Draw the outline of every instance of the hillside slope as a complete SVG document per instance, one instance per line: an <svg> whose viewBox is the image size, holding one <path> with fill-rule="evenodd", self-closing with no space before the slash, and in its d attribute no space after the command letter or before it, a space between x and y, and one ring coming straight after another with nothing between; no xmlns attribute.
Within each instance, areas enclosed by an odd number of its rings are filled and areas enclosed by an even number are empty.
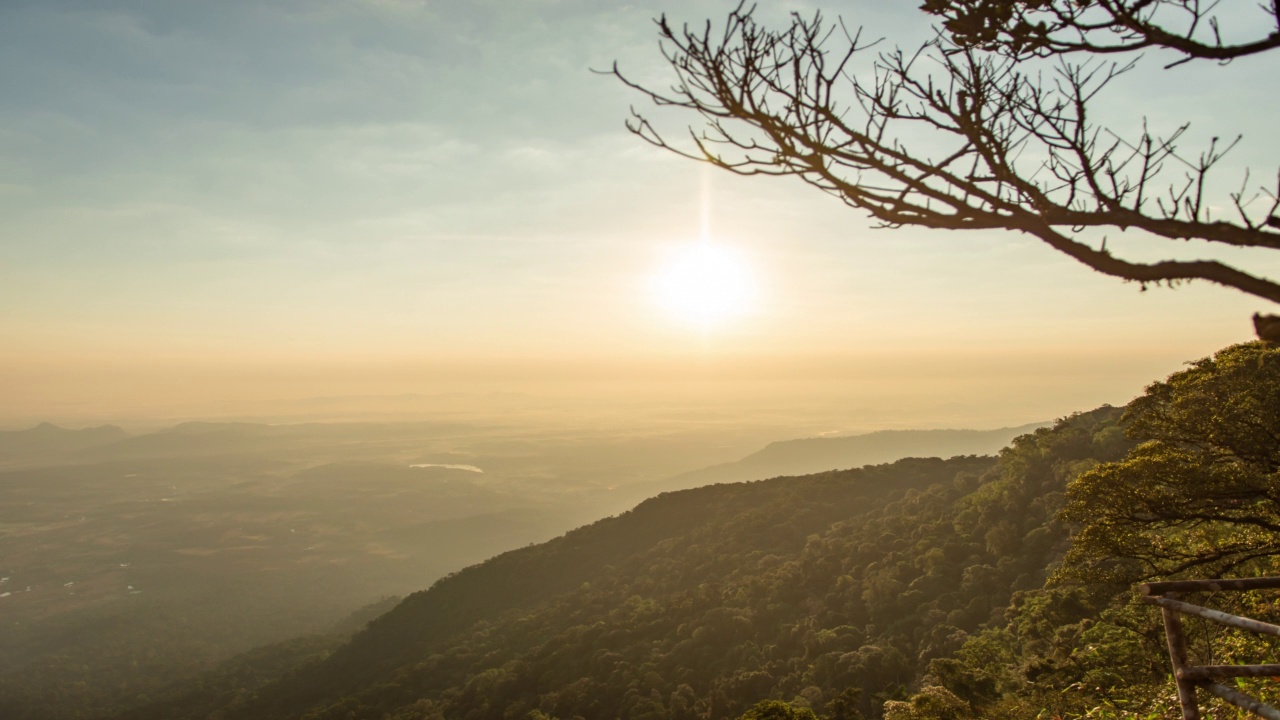
<svg viewBox="0 0 1280 720"><path fill-rule="evenodd" d="M884 466L672 493L655 498L621 516L601 521L541 545L513 551L439 581L430 590L412 595L331 656L220 709L226 718L512 718L539 711L553 717L733 718L762 698L779 698L808 705L834 719L877 716L885 699L906 697L931 659L952 654L971 633L1001 616L1013 592L1042 585L1046 568L1061 554L1066 533L1052 519L1067 479L1097 461L1119 458L1129 446L1114 425L1120 410L1106 407L1021 437L997 460L989 458L911 459ZM144 707L126 718L160 717Z"/></svg>

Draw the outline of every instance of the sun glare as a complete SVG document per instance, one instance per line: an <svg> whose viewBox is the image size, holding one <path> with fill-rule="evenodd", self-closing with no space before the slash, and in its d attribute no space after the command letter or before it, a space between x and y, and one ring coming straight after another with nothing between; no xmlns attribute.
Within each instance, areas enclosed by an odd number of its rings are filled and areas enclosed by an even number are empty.
<svg viewBox="0 0 1280 720"><path fill-rule="evenodd" d="M720 326L749 312L755 299L755 289L751 271L741 254L729 247L704 241L679 247L661 269L654 282L654 295L658 303L680 320L705 332Z"/></svg>

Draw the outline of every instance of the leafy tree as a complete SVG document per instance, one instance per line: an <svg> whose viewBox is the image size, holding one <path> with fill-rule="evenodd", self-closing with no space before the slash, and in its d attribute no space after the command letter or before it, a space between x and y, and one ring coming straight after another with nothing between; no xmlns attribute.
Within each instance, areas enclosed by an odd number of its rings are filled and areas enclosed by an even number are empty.
<svg viewBox="0 0 1280 720"><path fill-rule="evenodd" d="M1280 48L1280 28L1258 39L1233 44L1222 39L1218 5L1189 0L926 0L923 9L942 21L943 31L917 51L883 50L868 65L860 59L875 44L821 16L794 14L788 27L773 31L757 22L750 7L739 5L720 27L674 28L664 16L658 22L662 51L676 77L670 89L653 89L631 80L614 66L614 75L658 104L697 113L704 124L687 145L672 144L644 115L634 111L627 127L649 143L742 175L793 175L876 219L881 226L988 231L999 229L1029 234L1096 271L1143 285L1205 280L1280 303L1280 283L1219 259L1146 261L1121 257L1097 240L1098 232L1137 236L1153 246L1195 239L1216 247L1280 248L1280 185L1253 186L1246 175L1237 192L1214 198L1215 168L1236 141L1215 139L1193 153L1180 146L1188 124L1161 135L1145 126L1135 133L1113 132L1093 120L1099 93L1137 62L1115 63L1105 57L1154 46L1170 48L1190 58L1223 60ZM1278 3L1262 6L1266 27L1276 27ZM1049 68L1034 56L1053 56Z"/></svg>
<svg viewBox="0 0 1280 720"><path fill-rule="evenodd" d="M1199 575L1246 571L1260 559L1280 554L1280 350L1257 342L1230 347L1148 387L1145 394L1131 403L1123 419L1132 438L1145 441L1120 462L1104 463L1085 473L1069 487L1063 518L1080 526L1060 572L1061 578L1107 579L1119 582L1187 573Z"/></svg>
<svg viewBox="0 0 1280 720"><path fill-rule="evenodd" d="M908 701L890 701L885 704L884 720L962 720L971 717L969 704L945 688L938 686L926 686Z"/></svg>
<svg viewBox="0 0 1280 720"><path fill-rule="evenodd" d="M816 715L809 708L795 706L788 703L776 700L766 700L758 703L744 714L740 716L739 720L818 720Z"/></svg>
<svg viewBox="0 0 1280 720"><path fill-rule="evenodd" d="M1177 715L1158 612L1136 600L1130 585L1140 579L1181 575L1275 574L1280 563L1280 350L1258 342L1229 347L1150 387L1129 405L1120 423L1137 444L1123 459L1095 464L1068 485L1061 520L1076 526L1072 541L1054 578L1043 589L1017 594L1004 613L1007 624L988 627L969 637L957 653L931 661L925 684L940 686L971 707L976 717L1156 717ZM1185 619L1193 663L1202 664L1252 663L1275 657L1280 648L1274 638L1229 631L1208 621ZM1274 621L1277 607L1273 593L1227 593L1187 598L1238 614ZM931 701L923 690L908 702L886 706L886 718L931 717L922 710ZM1274 682L1249 682L1248 692L1273 703L1278 694Z"/></svg>

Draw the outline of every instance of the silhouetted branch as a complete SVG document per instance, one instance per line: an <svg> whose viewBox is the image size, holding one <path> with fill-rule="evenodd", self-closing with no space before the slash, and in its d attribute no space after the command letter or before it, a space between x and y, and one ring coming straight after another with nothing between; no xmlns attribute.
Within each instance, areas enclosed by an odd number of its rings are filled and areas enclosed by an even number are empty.
<svg viewBox="0 0 1280 720"><path fill-rule="evenodd" d="M1220 3L1197 0L925 0L922 10L943 19L943 27L957 45L1001 51L1017 56L1036 56L1080 52L1096 54L1120 53L1159 47L1173 50L1185 56L1174 65L1194 59L1226 61L1280 47L1280 0L1266 0L1257 6L1260 17L1250 23L1254 38L1240 42L1225 42L1216 12Z"/></svg>
<svg viewBox="0 0 1280 720"><path fill-rule="evenodd" d="M1247 184L1231 196L1234 219L1212 218L1205 180L1237 142L1215 139L1198 155L1188 155L1179 147L1186 125L1159 136L1144 126L1138 138L1126 140L1096 125L1087 111L1099 92L1133 66L1090 58L1082 62L1060 58L1049 75L1028 75L1015 55L987 52L977 43L954 45L942 36L909 54L899 49L879 53L867 72L852 72L852 60L869 49L858 34L836 33L820 14L793 17L789 27L773 32L756 23L749 7L740 4L717 33L709 22L700 29L673 29L665 17L657 21L664 56L676 74L675 85L661 92L634 82L614 67L613 74L658 105L692 110L705 121L686 147L670 143L644 115L634 110L627 128L653 145L744 175L793 175L871 215L887 228L908 225L942 229L1007 229L1027 233L1099 272L1143 284L1206 280L1280 303L1280 284L1216 260L1133 262L1082 242L1078 236L1087 227L1146 232L1155 240L1199 240L1218 245L1280 249L1280 233L1275 222L1280 186L1247 196ZM900 138L927 137L930 153L917 151ZM1022 3L1050 9L1050 3Z"/></svg>

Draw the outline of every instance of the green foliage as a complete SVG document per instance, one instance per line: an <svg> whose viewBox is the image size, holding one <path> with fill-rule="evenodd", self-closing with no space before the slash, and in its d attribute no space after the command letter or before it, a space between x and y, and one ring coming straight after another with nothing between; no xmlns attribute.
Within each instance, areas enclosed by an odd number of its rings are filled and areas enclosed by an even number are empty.
<svg viewBox="0 0 1280 720"><path fill-rule="evenodd" d="M953 657L936 660L930 667L930 678L970 704L981 717L1034 717L1044 708L1060 716L1077 716L1108 708L1126 712L1149 709L1169 686L1167 680L1168 668L1157 614L1136 603L1113 608L1108 592L1091 592L1092 588L1070 587L1031 591L1017 595L1006 611L1007 625L990 627L971 637Z"/></svg>
<svg viewBox="0 0 1280 720"><path fill-rule="evenodd" d="M885 703L884 712L884 720L963 720L972 717L969 704L944 687L933 685L925 687L908 701L890 701Z"/></svg>
<svg viewBox="0 0 1280 720"><path fill-rule="evenodd" d="M816 716L811 709L776 700L766 700L760 702L739 717L739 720L818 720Z"/></svg>
<svg viewBox="0 0 1280 720"><path fill-rule="evenodd" d="M1123 460L1094 464L1069 485L1061 518L1078 528L1051 585L1015 596L1006 613L1006 625L989 627L971 637L956 654L932 662L929 677L968 703L982 717L1178 717L1158 613L1136 601L1130 585L1139 579L1219 574L1276 574L1280 534L1280 350L1254 343L1230 347L1156 384L1129 405L1122 422L1137 445ZM1280 653L1279 642L1189 618L1186 622L1193 664L1273 662ZM1243 615L1272 620L1280 613L1273 594L1225 593L1186 599ZM1247 681L1248 691L1262 698L1276 698L1274 682ZM1214 708L1211 717L1236 717L1236 713Z"/></svg>
<svg viewBox="0 0 1280 720"><path fill-rule="evenodd" d="M1254 343L1230 347L1151 387L1128 407L1124 420L1132 437L1145 441L1121 462L1102 464L1083 474L1069 489L1063 518L1080 526L1059 577L1063 580L1109 581L1126 585L1143 578L1185 575L1214 576L1230 572L1250 572L1257 560L1280 552L1280 350Z"/></svg>

